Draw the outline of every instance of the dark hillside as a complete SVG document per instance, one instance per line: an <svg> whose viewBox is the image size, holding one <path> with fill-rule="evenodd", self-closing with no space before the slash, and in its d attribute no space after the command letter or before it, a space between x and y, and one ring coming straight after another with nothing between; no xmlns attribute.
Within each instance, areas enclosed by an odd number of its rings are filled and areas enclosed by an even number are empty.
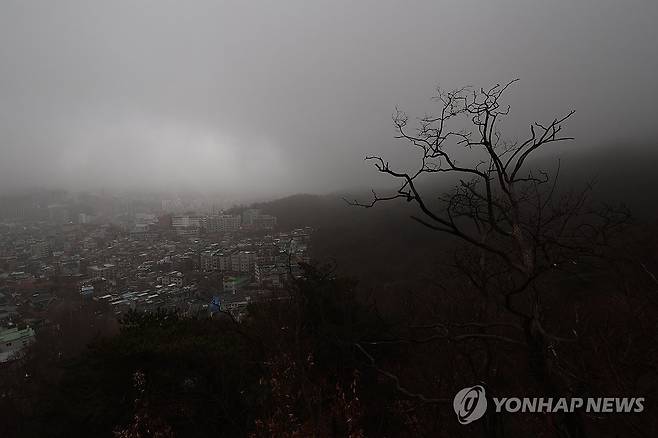
<svg viewBox="0 0 658 438"><path fill-rule="evenodd" d="M317 260L335 260L341 272L355 276L368 284L401 283L408 285L417 282L423 283L432 273L439 258L447 255L445 249L450 247L451 239L433 232L410 220L409 215L417 213L414 206L403 201L382 204L370 209L349 206L342 198L366 200L372 195L367 191L358 193L323 195L301 194L255 205L268 213L277 216L281 227L288 228L309 225L316 229L314 240L313 255ZM590 180L595 179L593 198L595 202L627 203L637 221L651 223L658 217L658 200L654 199L655 189L658 185L658 154L638 147L623 147L603 147L595 152L572 151L560 155L561 166L559 190L580 189ZM555 170L558 157L541 157L535 166Z"/></svg>
<svg viewBox="0 0 658 438"><path fill-rule="evenodd" d="M348 205L339 195L297 195L260 205L263 210L278 217L281 227L292 227L306 225L312 226L315 230L312 250L314 259L322 261L336 261L340 272L355 276L363 282L370 284L393 283L402 279L406 282L419 279L431 271L433 262L447 241L446 237L430 232L425 228L409 219L409 215L415 213L413 206L402 201L379 205L370 209L361 208ZM358 199L367 199L368 193L363 193ZM415 272L412 278L407 273L411 271Z"/></svg>

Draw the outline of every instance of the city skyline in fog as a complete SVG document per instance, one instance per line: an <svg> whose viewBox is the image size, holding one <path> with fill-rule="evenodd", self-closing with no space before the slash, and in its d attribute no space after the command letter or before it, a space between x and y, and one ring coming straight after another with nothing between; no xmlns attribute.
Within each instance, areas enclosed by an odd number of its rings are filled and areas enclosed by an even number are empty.
<svg viewBox="0 0 658 438"><path fill-rule="evenodd" d="M652 107L658 96L654 82L658 72L658 33L653 22L658 13L658 2L647 0L521 1L521 0L459 2L390 2L386 1L328 2L111 1L2 2L0 15L0 193L33 188L80 190L192 190L254 197L303 192L322 193L349 188L383 184L383 180L362 160L365 154L381 154L402 166L414 164L410 149L395 140L390 117L397 105L414 118L432 110L431 97L437 85L449 89L469 85L486 87L520 77L505 99L513 108L503 132L512 139L526 135L528 123L549 119L573 109L578 111L566 130L581 148L632 143L649 145L656 133Z"/></svg>

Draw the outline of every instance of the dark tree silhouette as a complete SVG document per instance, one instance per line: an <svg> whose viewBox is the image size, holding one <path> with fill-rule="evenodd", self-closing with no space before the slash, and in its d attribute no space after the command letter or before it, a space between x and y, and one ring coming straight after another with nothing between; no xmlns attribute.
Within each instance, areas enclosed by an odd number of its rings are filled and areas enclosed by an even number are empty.
<svg viewBox="0 0 658 438"><path fill-rule="evenodd" d="M465 341L479 338L488 344L503 343L522 348L527 354L529 370L542 389L550 395L557 394L565 387L564 377L559 370L567 368L562 355L557 353L559 344L578 341L578 335L565 321L561 324L563 333L553 333L548 327L543 304L552 290L551 281L560 275L592 264L603 258L609 238L629 220L627 209L607 206L592 208L590 200L591 184L580 190L562 190L558 187L559 161L554 172L532 168L532 156L541 149L573 139L563 133L565 123L575 112L570 111L546 123L532 122L526 141L506 141L498 128L502 119L509 114L510 107L502 104L503 95L516 80L486 89L463 88L450 92L439 90L434 99L439 105L438 114L421 116L415 129L410 127L409 117L397 108L393 118L397 138L403 140L419 152L419 163L414 171L396 169L382 156L366 156L366 160L374 163L378 171L400 181L397 191L383 196L373 191L373 197L369 202L347 201L353 205L369 208L381 202L402 199L417 205L418 213L411 218L430 230L451 235L467 244L455 254L454 265L483 296L484 313L469 324L454 325L444 321L434 321L424 327L433 329L433 334L412 342L427 342L435 340ZM453 175L454 187L437 198L427 182L428 176ZM573 416L554 419L560 436L581 436L582 429ZM476 157L466 164L458 159L460 148L465 150L463 154ZM372 340L371 345L401 340ZM372 360L361 343L358 347ZM422 399L433 399L429 396L416 395Z"/></svg>

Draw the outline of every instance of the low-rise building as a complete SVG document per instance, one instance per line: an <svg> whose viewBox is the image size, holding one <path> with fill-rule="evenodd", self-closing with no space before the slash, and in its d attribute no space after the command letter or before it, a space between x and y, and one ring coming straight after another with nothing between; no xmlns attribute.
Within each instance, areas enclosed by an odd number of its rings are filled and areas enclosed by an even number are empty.
<svg viewBox="0 0 658 438"><path fill-rule="evenodd" d="M205 219L205 228L207 232L214 233L222 233L235 232L239 230L241 226L241 215L227 215L223 214L219 215L210 216Z"/></svg>
<svg viewBox="0 0 658 438"><path fill-rule="evenodd" d="M245 286L249 282L249 278L245 277L227 276L223 278L222 284L222 288L225 294L236 294L241 287Z"/></svg>
<svg viewBox="0 0 658 438"><path fill-rule="evenodd" d="M203 220L202 216L195 216L185 215L183 216L173 216L171 219L171 226L174 231L179 235L184 236L197 236L202 226Z"/></svg>
<svg viewBox="0 0 658 438"><path fill-rule="evenodd" d="M161 277L161 284L164 286L170 286L183 287L183 279L184 275L179 271L173 271L166 274Z"/></svg>
<svg viewBox="0 0 658 438"><path fill-rule="evenodd" d="M29 327L22 328L16 327L0 330L0 363L3 363L18 359L24 355L26 349L35 339L35 333L33 329Z"/></svg>

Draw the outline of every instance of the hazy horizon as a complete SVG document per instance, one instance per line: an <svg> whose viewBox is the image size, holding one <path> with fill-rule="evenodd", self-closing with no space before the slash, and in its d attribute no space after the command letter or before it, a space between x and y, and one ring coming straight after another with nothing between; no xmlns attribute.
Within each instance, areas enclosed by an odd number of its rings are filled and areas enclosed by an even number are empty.
<svg viewBox="0 0 658 438"><path fill-rule="evenodd" d="M314 2L290 1L283 3L257 2L96 2L76 1L36 2L6 1L0 7L0 153L0 193L37 188L79 190L196 191L257 199L300 193L326 193L387 183L362 160L367 153L381 154L404 166L414 163L409 148L395 140L390 118L397 104L414 118L432 110L431 97L437 85L450 89L465 85L488 86L520 77L506 99L513 111L503 130L510 138L523 137L530 122L551 118L575 108L577 113L566 129L580 148L627 143L649 145L657 132L650 112L658 91L653 83L658 72L658 33L653 22L658 13L656 1L511 1L491 2Z"/></svg>

